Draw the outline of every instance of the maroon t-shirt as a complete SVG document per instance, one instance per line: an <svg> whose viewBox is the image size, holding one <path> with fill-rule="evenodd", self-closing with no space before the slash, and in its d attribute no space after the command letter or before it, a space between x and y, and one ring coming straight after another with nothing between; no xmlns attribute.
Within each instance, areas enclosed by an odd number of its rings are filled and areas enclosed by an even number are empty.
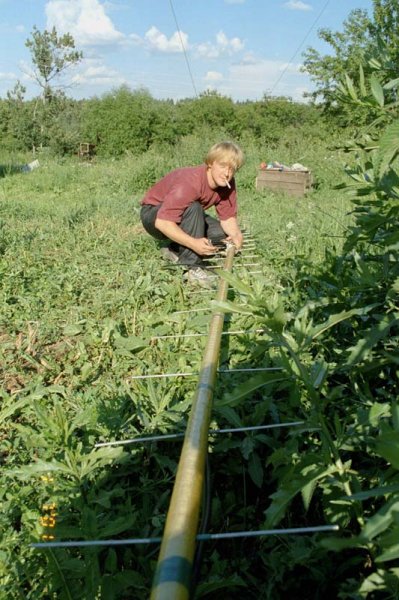
<svg viewBox="0 0 399 600"><path fill-rule="evenodd" d="M234 179L230 180L231 190L227 187L219 187L214 190L210 188L207 178L207 165L179 168L169 173L156 183L146 194L141 202L142 205L162 205L157 214L158 218L180 224L183 213L192 202L199 201L205 210L214 205L220 221L223 221L236 216L237 210L236 189Z"/></svg>

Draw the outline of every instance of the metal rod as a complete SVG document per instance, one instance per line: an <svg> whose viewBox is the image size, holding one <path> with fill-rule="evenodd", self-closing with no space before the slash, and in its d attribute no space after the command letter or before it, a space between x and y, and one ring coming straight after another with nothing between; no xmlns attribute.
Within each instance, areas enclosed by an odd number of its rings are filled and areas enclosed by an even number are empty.
<svg viewBox="0 0 399 600"><path fill-rule="evenodd" d="M259 254L249 254L247 255L241 252L237 255L238 260L240 258L247 258L245 259L252 258L259 258ZM212 261L220 261L224 260L224 257L220 257L214 256L216 257L212 257ZM238 264L240 264L239 262Z"/></svg>
<svg viewBox="0 0 399 600"><path fill-rule="evenodd" d="M243 267L254 266L258 266L262 263L239 263L238 262L237 267Z"/></svg>
<svg viewBox="0 0 399 600"><path fill-rule="evenodd" d="M235 266L235 268L239 268L251 266L258 266L262 263L242 263L238 262ZM205 267L207 270L216 269L221 269L224 268L220 265L214 265L210 264Z"/></svg>
<svg viewBox="0 0 399 600"><path fill-rule="evenodd" d="M188 600L190 583L195 550L203 487L214 386L216 381L218 360L224 317L222 312L214 312L211 319L208 339L204 353L197 387L193 400L168 512L151 594L151 600ZM227 298L228 286L227 281L220 279L216 300L223 301ZM226 249L225 271L231 271L235 252L234 246Z"/></svg>
<svg viewBox="0 0 399 600"><path fill-rule="evenodd" d="M155 379L175 377L180 377L195 376L199 374L195 372L177 372L175 373L169 373L155 374L139 375L131 376L127 379L130 380Z"/></svg>
<svg viewBox="0 0 399 600"><path fill-rule="evenodd" d="M199 372L178 372L176 373L168 373L154 374L138 375L130 376L127 380L135 380L157 378L182 377L197 376ZM216 371L222 374L230 373L247 372L281 371L283 367L262 367L260 368L248 368L226 369L222 369Z"/></svg>
<svg viewBox="0 0 399 600"><path fill-rule="evenodd" d="M209 288L195 288L197 289L191 288L193 289L185 290L185 294L190 295L204 294L208 294L215 291ZM228 287L228 291L232 291L235 290L235 292L239 295L246 295L248 294L244 294L238 290L237 289L236 291L234 287Z"/></svg>
<svg viewBox="0 0 399 600"><path fill-rule="evenodd" d="M260 537L278 535L291 535L339 531L339 525L325 525L323 526L318 526L278 529L270 529L254 531L244 531L227 533L205 534L198 534L195 539L198 541L208 541L225 540L246 537ZM161 536L151 538L130 538L122 540L115 539L103 540L70 541L58 542L43 542L30 544L30 547L40 549L75 547L112 546L148 544L159 544L162 540ZM178 597L169 596L170 599Z"/></svg>
<svg viewBox="0 0 399 600"><path fill-rule="evenodd" d="M95 448L112 446L126 445L136 443L140 443L181 439L186 434L182 433L177 433L173 434L167 434L151 436L146 436L128 439L126 440L120 440L109 442L100 442L94 445ZM258 426L253 426L236 428L218 429L209 429L209 435L253 431L281 428L292 426L298 426L304 424L304 421L297 421L295 422L291 422Z"/></svg>
<svg viewBox="0 0 399 600"><path fill-rule="evenodd" d="M194 333L190 334L174 334L159 336L153 336L150 341L165 339L178 338L185 337L189 338L190 337L203 337L209 335L206 333ZM263 329L257 329L255 330L239 330L222 332L221 336L222 335L232 335L251 334L256 333L261 334L267 331Z"/></svg>
<svg viewBox="0 0 399 600"><path fill-rule="evenodd" d="M259 367L257 368L244 368L224 369L220 369L219 368L218 373L227 373L246 372L260 372L277 371L281 371L284 369L281 367Z"/></svg>
<svg viewBox="0 0 399 600"><path fill-rule="evenodd" d="M207 312L211 311L211 307L207 306L209 307L205 307L193 309L183 310L177 311L173 311L173 313L171 313L175 315L178 314L184 314L198 312Z"/></svg>

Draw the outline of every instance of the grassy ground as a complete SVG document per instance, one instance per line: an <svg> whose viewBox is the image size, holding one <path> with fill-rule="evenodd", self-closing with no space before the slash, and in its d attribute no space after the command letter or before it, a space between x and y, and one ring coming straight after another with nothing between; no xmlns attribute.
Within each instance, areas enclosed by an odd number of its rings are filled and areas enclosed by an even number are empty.
<svg viewBox="0 0 399 600"><path fill-rule="evenodd" d="M130 380L133 374L197 369L203 342L151 343L152 336L181 331L202 332L209 317L175 314L177 310L193 306L207 306L209 300L183 286L180 271L164 268L159 261L156 243L143 231L139 221L139 201L148 185L174 165L200 163L205 152L205 142L187 143L164 156L153 151L140 158L128 157L119 161L80 163L74 160L56 161L39 155L40 168L27 174L6 167L0 180L0 270L2 314L0 318L1 446L4 468L0 501L4 504L2 523L7 551L0 555L0 574L3 590L8 589L10 598L42 598L58 587L43 576L46 568L43 556L26 549L27 540L37 540L43 533L41 503L55 498L64 505L64 514L58 526L58 535L112 535L133 529L143 535L160 533L176 456L135 454L120 464L118 478L108 464L120 454L95 459L91 448L95 442L126 434L172 431L183 427L193 383L184 379L173 388L167 383L143 383ZM342 158L323 147L308 146L305 139L302 147L263 149L248 146L246 164L237 176L241 219L256 237L261 264L262 275L242 276L251 285L264 284L266 290L279 291L295 297L295 279L322 262L326 251L340 248L351 205L342 192L331 189L342 177ZM299 161L312 168L317 186L305 199L254 191L257 164L273 152L275 159L288 164ZM48 463L55 458L64 466L63 481L54 487L38 483L38 473L25 466L38 459ZM154 555L143 557L143 573L136 573L135 586L146 596ZM136 493L132 509L136 522L124 518L119 506L126 505L126 489ZM95 497L84 496L82 489L91 484L96 489ZM165 494L160 494L152 475L165 483ZM74 519L68 511L68 503L84 516ZM12 164L29 162L29 157L13 157ZM112 527L119 517L125 520L123 525ZM86 598L92 593L86 579ZM104 569L102 585L108 586ZM126 483L120 484L126 467ZM92 581L101 576L93 570ZM149 469L141 469L142 460ZM112 552L106 558L112 563Z"/></svg>

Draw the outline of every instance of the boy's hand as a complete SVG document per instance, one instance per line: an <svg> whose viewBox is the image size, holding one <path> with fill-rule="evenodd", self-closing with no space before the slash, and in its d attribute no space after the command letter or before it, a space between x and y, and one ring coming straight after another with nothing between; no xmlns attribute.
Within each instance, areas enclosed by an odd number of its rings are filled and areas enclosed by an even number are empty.
<svg viewBox="0 0 399 600"><path fill-rule="evenodd" d="M207 256L212 255L216 253L217 249L212 243L211 241L206 238L195 238L192 243L191 248L194 252L201 256Z"/></svg>
<svg viewBox="0 0 399 600"><path fill-rule="evenodd" d="M240 234L228 236L225 241L234 245L236 249L236 253L237 252L242 248L243 241L243 237L241 233Z"/></svg>

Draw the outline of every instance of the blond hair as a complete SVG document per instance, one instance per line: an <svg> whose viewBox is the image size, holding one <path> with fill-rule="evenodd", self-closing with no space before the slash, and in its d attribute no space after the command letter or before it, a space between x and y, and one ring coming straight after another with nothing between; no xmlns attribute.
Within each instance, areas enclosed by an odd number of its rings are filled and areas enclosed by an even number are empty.
<svg viewBox="0 0 399 600"><path fill-rule="evenodd" d="M225 162L232 166L236 172L241 167L244 161L244 154L240 147L234 143L229 141L225 141L213 145L208 152L205 159L205 163L209 166L216 161L221 162Z"/></svg>

